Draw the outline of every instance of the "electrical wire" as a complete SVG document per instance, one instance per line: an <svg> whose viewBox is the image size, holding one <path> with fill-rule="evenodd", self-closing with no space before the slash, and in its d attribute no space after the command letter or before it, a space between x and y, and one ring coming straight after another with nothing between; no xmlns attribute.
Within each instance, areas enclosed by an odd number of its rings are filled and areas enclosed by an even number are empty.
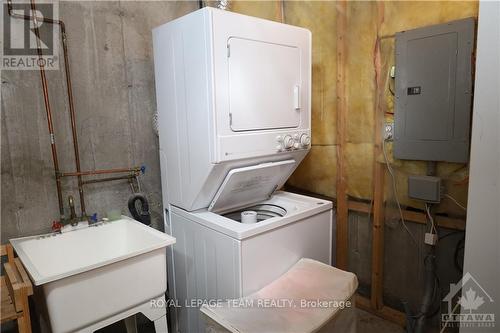
<svg viewBox="0 0 500 333"><path fill-rule="evenodd" d="M437 236L437 228L436 230L434 220L430 212L430 205L426 203L425 204L425 208L427 215L428 216L431 223L431 227L430 232L432 234L436 234Z"/></svg>
<svg viewBox="0 0 500 333"><path fill-rule="evenodd" d="M445 194L445 198L446 197L453 201L457 206L461 208L465 211L467 211L467 209L464 205L460 204L457 200L450 195L449 194Z"/></svg>
<svg viewBox="0 0 500 333"><path fill-rule="evenodd" d="M392 96L395 96L394 90L391 88L391 85L389 81L388 83L388 89Z"/></svg>
<svg viewBox="0 0 500 333"><path fill-rule="evenodd" d="M395 198L400 216L402 224L406 231L410 236L416 246L418 246L418 242L417 242L415 237L409 229L405 221L402 210L398 195L396 184L396 180L393 169L392 168L388 159L385 145L386 141L384 138L382 146L383 153L387 168L392 179L392 186Z"/></svg>

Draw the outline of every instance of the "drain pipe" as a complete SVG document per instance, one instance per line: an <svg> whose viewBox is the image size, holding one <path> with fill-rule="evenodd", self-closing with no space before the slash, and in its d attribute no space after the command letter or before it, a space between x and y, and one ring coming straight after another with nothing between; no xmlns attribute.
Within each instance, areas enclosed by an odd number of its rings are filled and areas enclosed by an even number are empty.
<svg viewBox="0 0 500 333"><path fill-rule="evenodd" d="M423 333L427 332L426 328L428 320L431 315L431 311L435 296L436 283L435 276L435 261L434 246L430 246L429 253L424 261L425 270L424 285L424 293L421 305L420 311L420 315L416 321L415 329L415 333Z"/></svg>
<svg viewBox="0 0 500 333"><path fill-rule="evenodd" d="M420 309L420 314L416 319L414 333L422 333L426 332L426 327L428 323L428 319L432 316L431 310L435 299L436 288L437 288L436 274L435 245L427 245L427 254L424 260L424 293ZM434 161L427 161L427 176L436 176L437 172L437 163Z"/></svg>

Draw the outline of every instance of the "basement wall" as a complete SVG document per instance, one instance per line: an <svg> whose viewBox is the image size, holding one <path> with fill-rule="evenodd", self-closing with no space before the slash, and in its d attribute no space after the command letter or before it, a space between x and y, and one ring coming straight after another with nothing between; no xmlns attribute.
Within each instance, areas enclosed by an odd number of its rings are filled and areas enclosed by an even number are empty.
<svg viewBox="0 0 500 333"><path fill-rule="evenodd" d="M347 49L346 78L347 121L346 168L347 194L355 199L371 200L373 192L373 153L375 133L374 114L377 92L383 95L382 107L386 113L387 122L392 120L393 106L393 97L388 89L395 84L389 77L390 67L394 65L394 33L401 31L441 23L468 17L477 17L478 2L355 2L347 3L346 45ZM336 197L336 130L335 124L337 115L335 90L336 78L336 51L335 40L336 2L309 3L296 2L286 5L285 15L287 23L304 26L313 32L313 121L312 150L288 182L292 186L331 197ZM397 187L400 201L407 206L423 209L422 204L407 197L407 176L411 174L421 175L426 173L426 162L394 160L392 156L392 143L387 143L389 159L395 169ZM467 201L468 166L464 164L446 163L438 163L437 168L438 176L442 177L449 194L465 205ZM448 199L444 199L435 211L455 216L465 216L464 212ZM380 57L384 86L377 87L375 77L375 54L377 38L380 38ZM389 182L386 186L386 200L393 200L392 186ZM384 162L383 155L376 159ZM305 10L306 6L317 10Z"/></svg>
<svg viewBox="0 0 500 333"><path fill-rule="evenodd" d="M154 226L162 227L162 216L158 140L153 131L152 117L156 109L151 32L152 28L197 9L199 4L195 1L179 2L149 2L113 1L109 2L75 1L60 1L59 6L60 17L66 24L82 170L87 170L145 165L146 173L140 177L142 189L148 196ZM1 71L1 78L1 240L4 244L9 238L49 232L52 221L59 219L55 184L45 112L39 71ZM59 71L47 71L48 81L61 171L75 171L64 74L62 63ZM128 214L127 201L131 191L127 180L86 185L85 198L89 215L95 212L102 217L111 209L118 209ZM75 179L63 182L64 203L67 209L67 195L73 195L79 212L78 192Z"/></svg>

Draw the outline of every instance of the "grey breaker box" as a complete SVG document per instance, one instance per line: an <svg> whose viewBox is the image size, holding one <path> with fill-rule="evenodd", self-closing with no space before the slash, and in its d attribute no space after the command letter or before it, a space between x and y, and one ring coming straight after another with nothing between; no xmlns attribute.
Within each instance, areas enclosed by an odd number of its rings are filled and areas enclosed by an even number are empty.
<svg viewBox="0 0 500 333"><path fill-rule="evenodd" d="M398 159L458 162L468 162L471 110L472 80L472 61L474 42L474 30L475 22L473 17L452 22L396 33L396 58L394 152L394 156Z"/></svg>

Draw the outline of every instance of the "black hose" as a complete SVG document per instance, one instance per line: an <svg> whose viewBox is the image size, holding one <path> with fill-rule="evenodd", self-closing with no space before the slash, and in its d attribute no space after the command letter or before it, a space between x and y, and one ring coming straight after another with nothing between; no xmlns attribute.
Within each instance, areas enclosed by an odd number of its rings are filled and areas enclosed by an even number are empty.
<svg viewBox="0 0 500 333"><path fill-rule="evenodd" d="M146 225L151 225L151 218L149 210L149 205L147 199L143 194L139 193L135 193L129 198L128 203L128 208L130 212L134 219ZM140 212L138 211L136 202L139 201L140 203Z"/></svg>
<svg viewBox="0 0 500 333"><path fill-rule="evenodd" d="M458 241L455 248L454 256L454 260L455 268L456 268L458 272L463 273L463 253L465 245L465 237L464 237ZM462 253L462 258L460 255L461 251Z"/></svg>
<svg viewBox="0 0 500 333"><path fill-rule="evenodd" d="M431 308L436 294L436 288L435 259L433 248L431 248L430 253L426 257L424 261L425 271L424 293L420 311L423 315L419 317L416 321L415 330L416 333L421 333L425 332L425 328L427 324L427 315L432 312Z"/></svg>
<svg viewBox="0 0 500 333"><path fill-rule="evenodd" d="M403 304L406 316L406 332L409 333L413 333L414 330L415 318L412 314L412 312L407 301L403 301L402 304Z"/></svg>

